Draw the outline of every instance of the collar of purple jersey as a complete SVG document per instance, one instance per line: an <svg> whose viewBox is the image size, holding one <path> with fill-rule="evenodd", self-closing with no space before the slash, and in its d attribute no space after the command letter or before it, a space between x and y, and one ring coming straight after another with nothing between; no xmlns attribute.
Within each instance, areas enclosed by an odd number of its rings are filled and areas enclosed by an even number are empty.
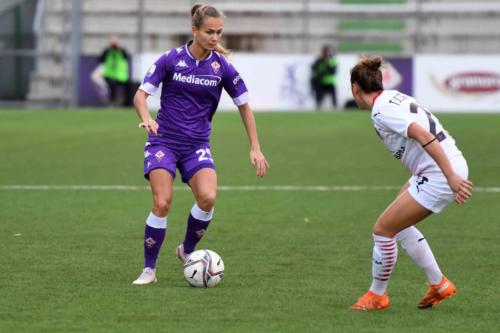
<svg viewBox="0 0 500 333"><path fill-rule="evenodd" d="M190 41L186 43L184 47L186 52L190 58L196 61L206 61L210 59L212 57L213 51L210 51L210 52L204 59L200 60L196 59L190 52L189 50L189 46L192 44L193 40L190 40Z"/></svg>

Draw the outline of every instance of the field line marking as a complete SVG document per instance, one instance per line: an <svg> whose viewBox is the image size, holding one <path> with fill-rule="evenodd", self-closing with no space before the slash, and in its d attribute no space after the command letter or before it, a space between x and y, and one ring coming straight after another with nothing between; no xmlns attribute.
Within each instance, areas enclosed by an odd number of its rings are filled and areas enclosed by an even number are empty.
<svg viewBox="0 0 500 333"><path fill-rule="evenodd" d="M218 191L289 191L330 192L348 192L371 191L396 191L400 189L400 186L392 186L388 185L374 186L349 185L341 186L302 185L271 185L267 186L241 185L219 185ZM150 186L130 185L0 185L0 190L72 190L105 191L109 190L120 191L143 191L150 190ZM500 187L474 187L473 192L494 193L500 193ZM174 186L174 190L190 190L188 186Z"/></svg>

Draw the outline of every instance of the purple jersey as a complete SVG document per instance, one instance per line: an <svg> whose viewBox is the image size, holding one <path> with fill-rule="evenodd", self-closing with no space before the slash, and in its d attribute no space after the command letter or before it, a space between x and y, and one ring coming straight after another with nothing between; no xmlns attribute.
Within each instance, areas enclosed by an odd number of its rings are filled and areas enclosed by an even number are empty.
<svg viewBox="0 0 500 333"><path fill-rule="evenodd" d="M140 89L151 95L157 91L162 82L161 101L161 106L156 119L159 125L158 136L150 135L149 142L157 142L208 143L210 137L211 121L219 102L223 88L227 91L237 106L243 105L248 102L248 95L246 85L236 70L221 54L211 51L205 59L197 60L190 53L188 47L191 42L170 50L161 56L150 68L142 84Z"/></svg>

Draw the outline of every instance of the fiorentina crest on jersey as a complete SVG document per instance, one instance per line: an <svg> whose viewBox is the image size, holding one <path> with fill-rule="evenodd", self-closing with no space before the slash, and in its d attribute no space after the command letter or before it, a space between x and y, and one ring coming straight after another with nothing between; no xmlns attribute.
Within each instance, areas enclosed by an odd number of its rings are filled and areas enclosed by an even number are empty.
<svg viewBox="0 0 500 333"><path fill-rule="evenodd" d="M220 65L217 61L215 61L211 63L211 67L213 68L214 72L214 73L218 73L219 70L221 66Z"/></svg>

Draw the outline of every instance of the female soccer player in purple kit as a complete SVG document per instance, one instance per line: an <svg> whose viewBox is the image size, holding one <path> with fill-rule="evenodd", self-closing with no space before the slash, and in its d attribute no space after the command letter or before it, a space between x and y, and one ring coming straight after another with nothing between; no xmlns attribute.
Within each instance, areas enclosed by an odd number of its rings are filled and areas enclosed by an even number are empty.
<svg viewBox="0 0 500 333"><path fill-rule="evenodd" d="M166 233L167 223L167 216L173 196L173 181L178 167L184 183L190 186L196 201L188 217L185 239L176 249L176 255L183 263L206 232L213 215L217 185L215 166L210 149L211 121L218 105L223 88L227 91L238 108L250 142L250 161L256 168L256 176L264 176L269 166L260 148L254 117L248 102L248 93L244 82L236 70L225 58L228 52L219 44L223 28L222 13L213 7L208 5L195 4L191 10L193 40L184 45L170 50L161 56L150 68L134 99L136 110L141 120L139 127L145 128L149 135L145 145L144 176L149 179L153 197L153 208L146 220L144 239L144 248L145 262L143 272L132 284L141 285L156 282L156 260ZM155 121L149 114L146 101L147 97L156 93L161 83L161 107Z"/></svg>

